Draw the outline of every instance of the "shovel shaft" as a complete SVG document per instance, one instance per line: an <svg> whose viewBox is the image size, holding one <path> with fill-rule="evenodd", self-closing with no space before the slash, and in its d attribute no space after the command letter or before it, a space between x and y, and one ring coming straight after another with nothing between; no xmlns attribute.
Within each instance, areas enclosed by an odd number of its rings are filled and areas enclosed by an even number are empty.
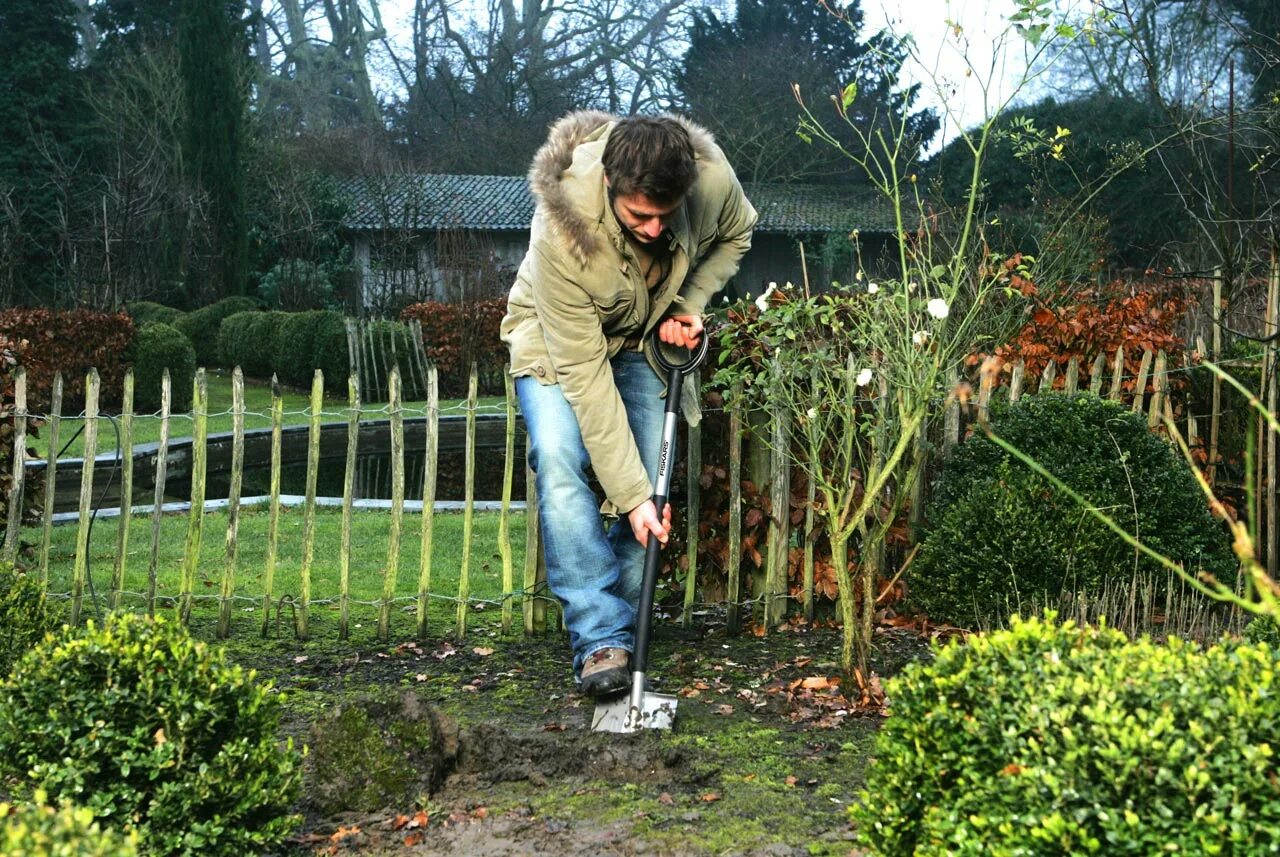
<svg viewBox="0 0 1280 857"><path fill-rule="evenodd" d="M635 645L632 657L633 687L637 680L643 684L643 673L647 670L656 584L661 562L661 544L651 532L647 539L644 569L636 618ZM664 417L664 423L655 494L652 499L660 518L667 503L671 471L676 455L676 426L683 374L678 368L668 371L667 395Z"/></svg>

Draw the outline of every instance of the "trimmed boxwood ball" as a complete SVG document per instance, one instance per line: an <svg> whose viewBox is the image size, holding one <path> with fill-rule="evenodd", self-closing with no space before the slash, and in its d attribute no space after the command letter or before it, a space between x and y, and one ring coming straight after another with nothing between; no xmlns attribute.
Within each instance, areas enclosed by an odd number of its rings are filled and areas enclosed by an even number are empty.
<svg viewBox="0 0 1280 857"><path fill-rule="evenodd" d="M13 666L24 654L57 628L59 623L45 596L45 588L35 575L19 571L11 563L0 563L0 679L8 675Z"/></svg>
<svg viewBox="0 0 1280 857"><path fill-rule="evenodd" d="M45 804L46 797L42 791L37 791L34 805L0 803L0 854L27 857L134 857L138 854L136 833L122 834L97 824L90 809L65 804L57 808Z"/></svg>
<svg viewBox="0 0 1280 857"><path fill-rule="evenodd" d="M288 314L280 324L275 340L272 360L274 369L282 382L304 388L310 388L315 368L324 372L326 386L332 390L346 390L348 352L345 323L341 314L331 310L315 310Z"/></svg>
<svg viewBox="0 0 1280 857"><path fill-rule="evenodd" d="M161 323L150 323L142 326L138 331L132 350L135 380L135 408L138 412L155 411L160 408L163 371L168 368L171 382L171 411L176 413L188 410L191 405L196 364L195 351L189 339L175 327Z"/></svg>
<svg viewBox="0 0 1280 857"><path fill-rule="evenodd" d="M942 647L933 662L912 664L885 686L893 710L878 734L865 788L851 809L861 842L873 855L1042 855L1263 854L1280 850L1280 790L1276 783L1276 753L1280 746L1280 661L1269 646L1225 642L1206 649L1174 638L1165 644L1129 640L1117 630L1056 623L1052 614L1042 620L1014 620L1011 628Z"/></svg>
<svg viewBox="0 0 1280 857"><path fill-rule="evenodd" d="M228 662L223 650L194 640L181 625L163 619L118 613L65 639L50 638L24 656L0 691L0 776L10 776L23 789L44 789L52 801L72 801L89 809L103 825L136 831L145 853L172 855L237 855L265 853L283 841L297 823L288 811L301 785L298 753L278 743L279 699L249 671Z"/></svg>
<svg viewBox="0 0 1280 857"><path fill-rule="evenodd" d="M220 357L218 347L218 336L220 327L223 320L237 313L261 309L261 305L256 299L240 296L233 296L188 313L175 321L174 325L188 336L194 346L198 365L206 368L220 365Z"/></svg>
<svg viewBox="0 0 1280 857"><path fill-rule="evenodd" d="M218 335L218 349L222 365L229 368L240 367L245 375L252 378L269 379L273 371L272 360L276 336L280 326L288 314L281 312L244 311L228 317L222 321Z"/></svg>
<svg viewBox="0 0 1280 857"><path fill-rule="evenodd" d="M184 315L183 311L177 308L150 301L136 301L128 304L125 309L138 326L148 323L156 322L168 324L174 324L176 320Z"/></svg>
<svg viewBox="0 0 1280 857"><path fill-rule="evenodd" d="M1098 594L1106 581L1133 580L1136 551L1072 500L978 431L955 450L936 484L921 550L912 570L910 589L913 600L933 618L965 625L995 624L1035 599L1042 603L1065 592ZM1236 565L1224 527L1214 520L1188 466L1168 443L1149 430L1145 419L1112 402L1086 393L1037 395L992 408L991 431L1037 461L1153 549L1182 564L1190 573L1208 572L1224 583L1234 580ZM1163 582L1169 573L1144 555L1137 564L1138 570Z"/></svg>

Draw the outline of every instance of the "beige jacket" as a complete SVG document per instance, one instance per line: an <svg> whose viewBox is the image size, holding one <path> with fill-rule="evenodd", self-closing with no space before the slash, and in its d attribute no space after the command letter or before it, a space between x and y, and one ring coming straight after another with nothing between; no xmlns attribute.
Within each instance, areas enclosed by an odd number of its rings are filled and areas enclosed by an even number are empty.
<svg viewBox="0 0 1280 857"><path fill-rule="evenodd" d="M500 334L510 349L513 376L533 375L543 384L559 383L575 414L595 473L607 495L606 510L627 512L651 497L653 489L639 453L608 363L629 337L647 335L665 315L702 314L709 299L732 277L748 247L757 216L722 152L707 131L683 119L695 148L700 175L668 226L674 242L671 273L653 297L645 286L641 269L608 202L601 157L616 117L593 110L573 113L556 123L532 164L528 182L537 201L529 247L511 291Z"/></svg>

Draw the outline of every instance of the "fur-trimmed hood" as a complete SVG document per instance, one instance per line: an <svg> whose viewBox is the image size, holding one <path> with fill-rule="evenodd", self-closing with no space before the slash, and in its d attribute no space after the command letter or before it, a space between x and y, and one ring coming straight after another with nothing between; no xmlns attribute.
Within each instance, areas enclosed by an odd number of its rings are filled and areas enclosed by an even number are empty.
<svg viewBox="0 0 1280 857"><path fill-rule="evenodd" d="M593 206L565 178L565 173L573 164L576 150L581 144L607 136L607 127L618 121L619 117L601 111L584 110L570 113L552 125L547 140L534 156L528 175L530 189L547 219L548 227L562 240L579 263L585 264L598 249L599 236L596 227L602 213L590 210ZM710 160L723 158L710 131L676 114L664 114L680 123L688 131L697 159ZM602 169L597 158L592 165L602 177Z"/></svg>

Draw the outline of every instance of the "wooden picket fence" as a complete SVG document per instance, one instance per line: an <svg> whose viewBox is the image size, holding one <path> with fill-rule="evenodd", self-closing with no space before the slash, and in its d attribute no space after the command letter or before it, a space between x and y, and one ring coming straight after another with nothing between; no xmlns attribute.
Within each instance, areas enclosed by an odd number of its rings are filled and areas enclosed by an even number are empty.
<svg viewBox="0 0 1280 857"><path fill-rule="evenodd" d="M229 523L218 595L197 595L194 588L205 514L208 396L205 370L199 370L194 381L191 486L181 584L177 596L157 597L158 557L171 423L171 390L167 372L163 382L146 591L134 594L125 589L127 544L132 511L133 457L122 456L122 486L114 564L108 598L113 610L121 607L125 594L139 595L148 613L170 604L186 622L198 598L218 601L217 634L229 635L234 602L247 599L262 606L262 632L267 634L271 609L287 601L295 610L296 636L309 637L311 609L317 604L338 602L338 635L345 640L350 632L353 488L362 413L359 376L353 373L348 382L347 441L337 593L313 592L318 471L324 380L317 370L310 391L306 490L304 499L300 592L280 593L273 583L279 548L282 397L276 386L271 407L271 486L263 591L252 596L236 595L244 445L244 381L239 369L233 372L231 487L225 506ZM431 577L432 538L438 470L439 398L435 367L419 365L427 401L420 557L414 627L419 638L428 635L428 604L434 597L456 602L455 636L466 634L473 572L470 557L475 497L477 374L473 365L466 405L465 491L461 569L456 593L433 592ZM753 600L744 600L740 574L727 575L727 619L731 633L742 625L745 610L759 608L765 627L775 627L798 604L809 619L814 612L813 514L809 512L800 533L793 534L788 516L771 517L763 573ZM505 471L499 516L502 628L513 629L515 604L519 604L526 634L548 628L555 603L547 591L541 556L535 483L527 471L525 558L521 586L516 587L510 529L515 461L515 398L509 376L506 385ZM1060 389L1070 393L1082 388L1114 400L1125 400L1154 427L1172 416L1169 376L1187 367L1171 367L1165 353L1144 352L1136 378L1125 378L1123 349L1110 355L1098 354L1089 364L1086 388L1078 359L1068 364ZM393 363L386 372L391 438L392 486L382 595L376 602L378 639L387 640L396 596L405 505L403 397L400 369ZM88 373L84 413L84 443L75 556L69 599L71 623L80 622L85 596L100 390L98 372ZM1022 363L1013 367L1005 384L1002 373L985 373L971 404L961 405L953 397L941 421L944 450L960 440L968 424L981 417L998 394L1015 400L1034 391L1055 389L1057 367L1051 362L1039 378L1029 378ZM738 569L741 559L744 413L729 412L728 478L730 487L727 568ZM688 625L700 603L698 599L698 526L702 502L698 478L689 478L685 509L688 576L684 592L683 622ZM45 418L50 449L58 449L63 378L55 377L49 415L28 413L25 372L16 375L15 460L24 460L28 418ZM48 461L39 555L40 578L47 583L57 461ZM16 554L21 520L25 468L16 468L2 557L12 560ZM767 477L775 505L786 507L790 462L772 454ZM133 376L125 377L119 425L121 449L133 448ZM801 592L798 599L788 592L789 547L797 540L804 547ZM689 474L701 472L701 427L690 426L685 446ZM1216 380L1209 438L1210 463L1216 455L1220 392ZM770 449L785 448L783 424L772 420ZM1192 443L1200 435L1198 418L1189 412L1182 417ZM1267 492L1267 518L1274 522L1274 492ZM1274 477L1274 455L1267 464Z"/></svg>

